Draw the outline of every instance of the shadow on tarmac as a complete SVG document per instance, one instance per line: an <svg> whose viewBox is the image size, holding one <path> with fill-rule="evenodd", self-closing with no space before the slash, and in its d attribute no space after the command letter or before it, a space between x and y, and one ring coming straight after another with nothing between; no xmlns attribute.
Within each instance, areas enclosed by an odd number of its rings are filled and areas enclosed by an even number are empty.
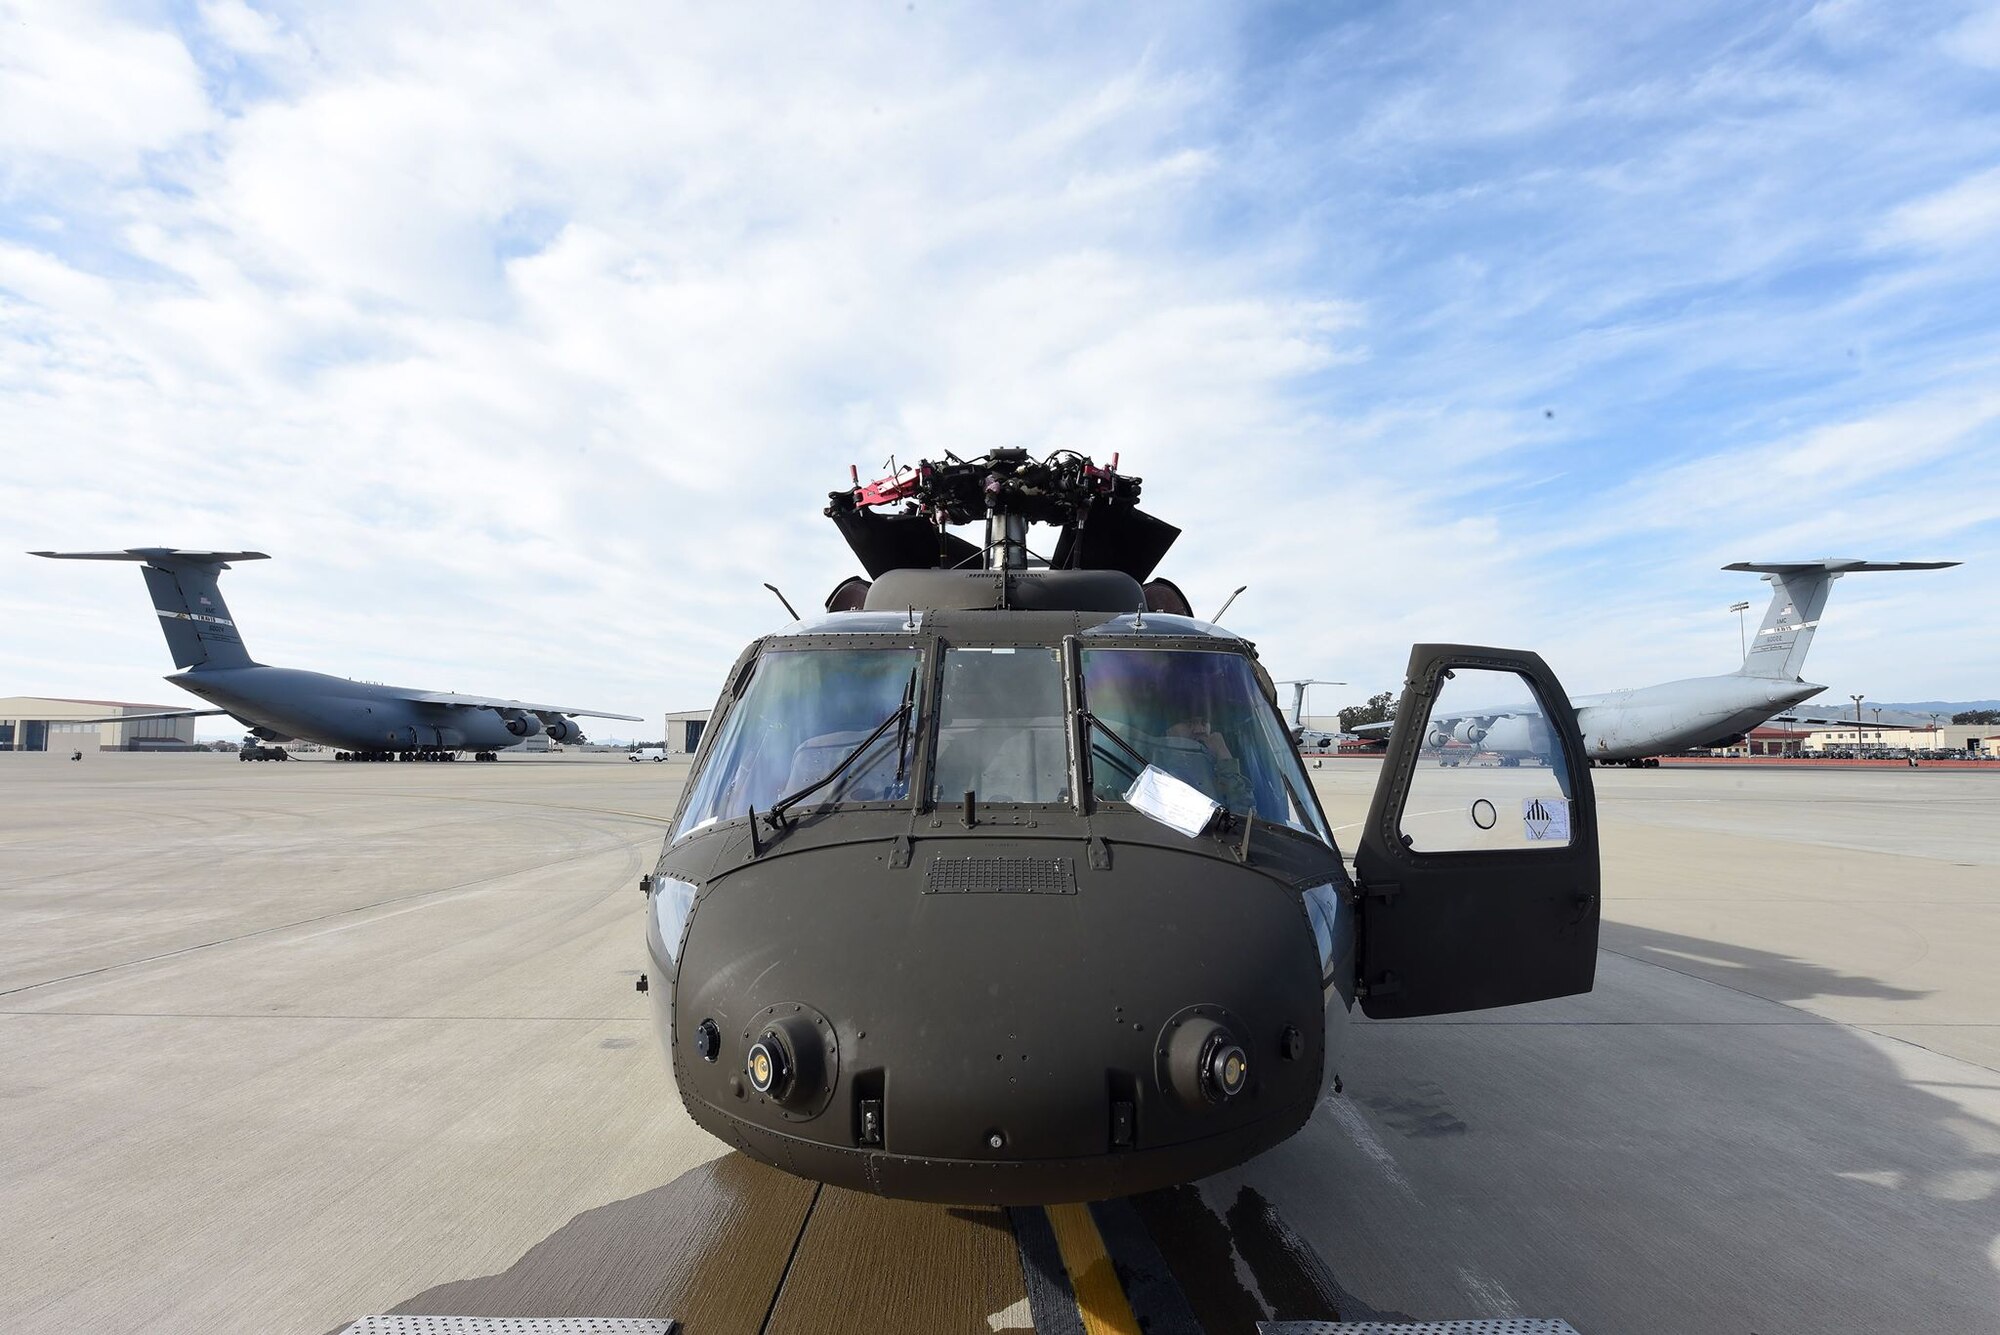
<svg viewBox="0 0 2000 1335"><path fill-rule="evenodd" d="M1240 1184L1264 1191L1351 1288L1430 1320L1506 1315L1561 1316L1583 1331L1646 1335L1692 1332L2000 1331L2000 1074L1782 1006L1759 994L1909 998L1925 995L1767 952L1678 935L1606 925L1624 959L1602 956L1594 995L1474 1017L1355 1023L1343 1069L1347 1090L1290 1142L1202 1188L1213 1198ZM1703 994L1710 974L1740 995ZM1656 963L1683 977L1664 979L1642 966Z"/></svg>
<svg viewBox="0 0 2000 1335"><path fill-rule="evenodd" d="M1792 1002L1830 995L1888 1000L1919 1000L1931 993L1898 987L1865 976L1845 974L1802 959L1739 945L1732 945L1634 925L1606 922L1601 926L1601 947L1607 951L1774 1001Z"/></svg>
<svg viewBox="0 0 2000 1335"><path fill-rule="evenodd" d="M1008 1212L994 1208L929 1206L878 1199L804 1182L732 1152L654 1190L583 1213L527 1251L503 1273L440 1284L394 1306L392 1314L488 1317L672 1317L688 1335L750 1335L775 1330L967 1332L976 1335L1026 1328L1016 1306L1026 1293ZM1191 1185L1130 1198L1128 1219L1143 1228L1198 1324L1208 1335L1254 1335L1261 1320L1393 1319L1345 1290L1322 1259L1256 1190L1243 1187L1220 1213ZM1126 1289L1157 1277L1127 1274L1115 1237L1106 1238ZM863 1227L826 1223L829 1211Z"/></svg>

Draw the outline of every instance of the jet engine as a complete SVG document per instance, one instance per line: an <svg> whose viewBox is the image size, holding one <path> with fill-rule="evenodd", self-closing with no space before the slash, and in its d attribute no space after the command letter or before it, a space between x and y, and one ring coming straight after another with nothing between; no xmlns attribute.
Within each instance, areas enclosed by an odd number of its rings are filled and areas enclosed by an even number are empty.
<svg viewBox="0 0 2000 1335"><path fill-rule="evenodd" d="M526 738L538 735L545 730L542 721L535 716L518 710L502 711L502 718L509 732L516 737Z"/></svg>
<svg viewBox="0 0 2000 1335"><path fill-rule="evenodd" d="M548 736L553 742L579 744L586 740L577 722L559 715L544 719Z"/></svg>
<svg viewBox="0 0 2000 1335"><path fill-rule="evenodd" d="M1451 733L1442 727L1433 726L1426 734L1426 746L1434 750L1441 750L1451 742L1452 738Z"/></svg>
<svg viewBox="0 0 2000 1335"><path fill-rule="evenodd" d="M1467 718L1457 721L1453 727L1452 734L1457 740L1475 746L1484 741L1490 729L1479 720Z"/></svg>

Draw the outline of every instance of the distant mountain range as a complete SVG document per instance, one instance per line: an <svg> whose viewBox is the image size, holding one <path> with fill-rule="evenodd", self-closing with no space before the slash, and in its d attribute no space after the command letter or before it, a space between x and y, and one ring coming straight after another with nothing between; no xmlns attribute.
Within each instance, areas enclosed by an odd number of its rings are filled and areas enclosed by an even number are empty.
<svg viewBox="0 0 2000 1335"><path fill-rule="evenodd" d="M1894 709L1926 716L1934 711L1948 718L1951 713L1971 711L2000 709L2000 700L1987 699L1985 700L1957 701L1886 702L1880 706L1885 710ZM1864 708L1872 707L1869 701L1863 700Z"/></svg>
<svg viewBox="0 0 2000 1335"><path fill-rule="evenodd" d="M1881 710L1879 722L1885 726L1929 726L1932 713L1938 714L1938 724L1948 724L1953 714L1970 711L2000 709L1999 700L1890 702L1864 698L1862 705L1864 722L1872 727L1878 721L1874 711ZM1852 717L1853 705L1840 692L1829 691L1800 706L1798 711L1808 716Z"/></svg>

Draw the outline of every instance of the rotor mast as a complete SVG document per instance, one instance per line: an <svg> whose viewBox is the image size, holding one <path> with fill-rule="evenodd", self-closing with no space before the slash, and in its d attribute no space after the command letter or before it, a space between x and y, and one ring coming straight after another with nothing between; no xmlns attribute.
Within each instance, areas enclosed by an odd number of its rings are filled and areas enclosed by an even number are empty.
<svg viewBox="0 0 2000 1335"><path fill-rule="evenodd" d="M1002 447L968 461L951 454L898 467L881 480L863 484L857 469L850 469L851 487L831 493L827 510L873 579L893 569L926 568L972 571L1021 571L1044 564L1055 570L1123 570L1143 585L1180 530L1137 509L1142 480L1119 473L1115 454L1108 467L1067 449L1036 459L1027 449ZM1038 522L1060 530L1046 562L1030 557L1028 529ZM966 541L949 531L955 526L983 525L983 542Z"/></svg>

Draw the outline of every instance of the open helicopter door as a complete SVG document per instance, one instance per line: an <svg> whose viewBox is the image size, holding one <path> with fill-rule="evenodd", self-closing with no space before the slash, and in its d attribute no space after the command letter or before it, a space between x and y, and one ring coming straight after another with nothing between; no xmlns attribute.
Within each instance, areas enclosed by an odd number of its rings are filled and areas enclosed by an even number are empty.
<svg viewBox="0 0 2000 1335"><path fill-rule="evenodd" d="M1567 695L1538 655L1476 646L1417 645L1412 650L1404 694L1354 864L1360 899L1359 997L1364 1013L1377 1018L1429 1015L1515 1004L1589 991L1593 984L1599 917L1599 855L1593 791L1583 745Z"/></svg>

